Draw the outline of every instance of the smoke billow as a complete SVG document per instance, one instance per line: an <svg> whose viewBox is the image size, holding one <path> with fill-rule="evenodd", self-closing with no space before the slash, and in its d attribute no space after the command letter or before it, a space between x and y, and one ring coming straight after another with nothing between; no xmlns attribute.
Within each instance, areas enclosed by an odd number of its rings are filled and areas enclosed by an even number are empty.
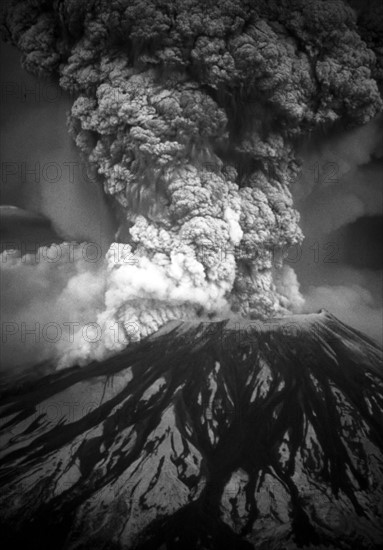
<svg viewBox="0 0 383 550"><path fill-rule="evenodd" d="M23 254L15 250L6 250L0 255L2 284L1 289L2 317L2 364L3 368L32 365L38 361L53 359L60 365L70 364L66 356L76 355L76 360L81 360L80 354L75 354L73 350L77 348L79 341L90 347L95 337L91 323L95 318L95 312L103 309L103 298L105 290L105 274L103 262L90 262L92 251L87 249L87 244L63 243L47 247L41 247L36 254ZM85 361L91 355L84 349L81 354Z"/></svg>
<svg viewBox="0 0 383 550"><path fill-rule="evenodd" d="M4 36L22 51L24 68L39 75L56 74L62 87L75 97L69 118L69 131L83 157L101 179L105 193L114 199L121 226L101 268L99 296L95 284L90 283L90 296L77 296L74 312L84 303L82 313L102 331L104 337L91 345L77 331L70 346L57 346L62 365L97 358L153 331L173 318L234 313L252 317L276 316L303 308L295 271L282 264L289 248L302 242L302 233L290 190L300 171L295 144L298 138L340 120L350 126L367 123L383 109L375 75L376 56L359 35L356 13L343 1L298 0L293 11L287 2L274 3L231 0L218 5L192 0L167 3L146 0L76 3L69 1L27 3L15 0L4 11L2 22ZM79 288L86 290L87 276L79 262L80 273L71 274L51 304L69 300L69 294ZM364 208L351 198L349 209L354 220ZM115 338L115 327L122 327L124 344ZM100 275L89 272L91 282Z"/></svg>
<svg viewBox="0 0 383 550"><path fill-rule="evenodd" d="M381 184L383 175L383 120L379 117L363 127L350 131L338 132L335 136L313 140L302 152L304 160L301 174L292 191L301 214L301 224L307 243L305 253L311 247L311 258L316 250L317 262L302 262L297 268L305 300L304 310L313 311L323 306L344 321L374 338L382 343L383 326L382 293L382 271L378 268L374 270L364 261L358 261L357 256L363 252L356 241L347 245L347 234L354 221L383 215L383 189ZM370 234L364 241L364 246L372 246Z"/></svg>

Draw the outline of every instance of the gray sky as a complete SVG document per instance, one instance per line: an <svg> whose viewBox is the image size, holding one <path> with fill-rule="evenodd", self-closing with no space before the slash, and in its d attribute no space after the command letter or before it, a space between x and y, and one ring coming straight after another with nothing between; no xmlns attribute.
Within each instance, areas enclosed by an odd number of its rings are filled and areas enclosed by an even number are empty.
<svg viewBox="0 0 383 550"><path fill-rule="evenodd" d="M87 177L84 164L80 159L66 128L66 115L72 103L72 98L62 92L56 83L51 80L40 80L29 74L21 68L19 54L15 48L7 44L1 43L1 88L2 98L0 115L1 131L1 204L10 204L44 214L52 221L59 234L70 239L95 241L106 247L110 241L113 233L112 221L100 185Z"/></svg>

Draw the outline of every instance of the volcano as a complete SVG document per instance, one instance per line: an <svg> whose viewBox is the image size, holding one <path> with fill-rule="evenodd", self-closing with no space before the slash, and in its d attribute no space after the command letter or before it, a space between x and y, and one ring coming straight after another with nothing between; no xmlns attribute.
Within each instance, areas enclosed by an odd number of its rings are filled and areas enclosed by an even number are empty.
<svg viewBox="0 0 383 550"><path fill-rule="evenodd" d="M10 387L5 379L2 384L1 430L1 526L3 546L27 545L34 549L251 549L335 548L348 549L375 549L383 543L383 376L381 351L374 342L339 321L324 310L317 314L299 315L266 321L221 321L171 322L151 336L111 358L85 367L75 367L34 379L21 378Z"/></svg>

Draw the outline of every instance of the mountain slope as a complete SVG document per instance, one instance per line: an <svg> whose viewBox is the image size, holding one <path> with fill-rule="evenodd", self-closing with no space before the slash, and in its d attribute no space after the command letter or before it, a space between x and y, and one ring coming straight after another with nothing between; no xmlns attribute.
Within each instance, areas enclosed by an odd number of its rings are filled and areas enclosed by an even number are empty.
<svg viewBox="0 0 383 550"><path fill-rule="evenodd" d="M101 549L223 549L228 548L287 549L313 547L354 549L377 548L383 541L383 382L381 352L375 344L324 311L320 313L260 322L229 321L169 324L151 337L104 362L63 371L19 387L16 396L4 392L1 410L1 482L3 487L0 498L2 537L9 547L22 542L32 548Z"/></svg>

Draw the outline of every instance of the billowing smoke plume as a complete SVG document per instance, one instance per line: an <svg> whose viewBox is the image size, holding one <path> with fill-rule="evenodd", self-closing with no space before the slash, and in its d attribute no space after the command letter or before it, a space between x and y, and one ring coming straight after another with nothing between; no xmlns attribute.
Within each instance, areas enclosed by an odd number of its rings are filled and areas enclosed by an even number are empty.
<svg viewBox="0 0 383 550"><path fill-rule="evenodd" d="M128 327L139 326L132 339L151 333L170 319L228 312L263 317L300 309L302 301L294 272L282 264L288 248L301 242L302 236L289 188L300 170L293 141L308 132L341 120L347 125L365 124L383 108L376 79L372 78L377 59L359 35L356 13L342 0L295 0L293 10L290 2L228 0L214 4L196 0L128 0L82 2L41 0L28 3L14 0L5 11L2 26L5 37L22 51L24 68L40 75L57 73L61 86L75 96L68 123L70 132L85 160L103 179L105 193L113 196L119 209L121 223L118 238L124 251L123 260L117 251L121 248L115 243L106 256L104 304L93 316L99 324L117 322L129 337ZM93 355L78 341L69 362ZM116 349L115 340L106 335L102 347Z"/></svg>

